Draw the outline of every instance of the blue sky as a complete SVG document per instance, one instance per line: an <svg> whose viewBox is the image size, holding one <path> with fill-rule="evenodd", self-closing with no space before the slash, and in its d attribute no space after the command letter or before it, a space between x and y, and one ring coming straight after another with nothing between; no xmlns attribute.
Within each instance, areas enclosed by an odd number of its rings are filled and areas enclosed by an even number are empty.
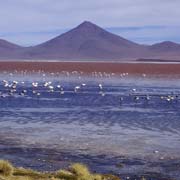
<svg viewBox="0 0 180 180"><path fill-rule="evenodd" d="M179 9L180 5L180 0L4 0L0 0L0 38L25 46L35 45L50 39L76 26L85 20L90 21L106 29L111 32L115 33L133 41L144 44L150 44L162 41L171 41L180 42L180 22L179 24L180 13Z"/></svg>

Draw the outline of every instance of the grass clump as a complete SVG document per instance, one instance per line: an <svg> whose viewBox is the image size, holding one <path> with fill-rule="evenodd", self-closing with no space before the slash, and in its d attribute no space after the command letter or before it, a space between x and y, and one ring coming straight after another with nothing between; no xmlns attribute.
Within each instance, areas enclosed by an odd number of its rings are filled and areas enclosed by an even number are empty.
<svg viewBox="0 0 180 180"><path fill-rule="evenodd" d="M45 173L32 170L31 169L19 168L14 167L7 161L0 160L0 180L121 180L117 177L112 175L105 175L95 174L91 173L87 167L79 163L76 163L71 166L70 166L68 170L61 170L54 172Z"/></svg>
<svg viewBox="0 0 180 180"><path fill-rule="evenodd" d="M27 176L33 178L44 178L45 176L45 174L35 171L31 169L19 168L14 168L14 172L13 175L16 176Z"/></svg>
<svg viewBox="0 0 180 180"><path fill-rule="evenodd" d="M57 176L55 176L61 179L72 180L103 180L103 177L101 175L95 174L90 173L89 169L86 166L79 163L75 163L77 164L74 164L70 167L68 171L66 170L61 170L57 172Z"/></svg>
<svg viewBox="0 0 180 180"><path fill-rule="evenodd" d="M13 169L14 169L12 165L7 161L3 160L0 160L0 175L2 176L6 176L4 177L9 176L11 176L13 173Z"/></svg>
<svg viewBox="0 0 180 180"><path fill-rule="evenodd" d="M87 167L81 164L77 163L73 165L70 167L70 172L72 172L75 176L79 178L78 180L80 179L81 180L85 180L89 179L90 180L91 179L91 175Z"/></svg>
<svg viewBox="0 0 180 180"><path fill-rule="evenodd" d="M60 170L58 171L57 171L55 176L56 178L70 180L75 179L75 175L70 172L66 170Z"/></svg>

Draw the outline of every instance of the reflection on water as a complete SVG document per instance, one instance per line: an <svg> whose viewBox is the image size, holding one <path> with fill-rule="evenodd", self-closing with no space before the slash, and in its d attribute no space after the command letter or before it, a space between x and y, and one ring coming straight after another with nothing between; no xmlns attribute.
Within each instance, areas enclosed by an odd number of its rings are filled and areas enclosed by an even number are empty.
<svg viewBox="0 0 180 180"><path fill-rule="evenodd" d="M11 76L2 74L1 77L0 89L1 93L0 104L0 134L1 150L5 150L8 152L1 151L1 157L6 158L19 158L19 154L14 149L18 149L19 153L23 147L26 158L31 156L27 149L40 148L35 154L42 155L45 148L47 152L53 150L51 157L58 152L63 152L80 155L82 161L87 161L90 154L94 158L102 155L110 156L111 161L115 160L125 163L128 168L118 169L121 173L127 173L135 171L145 170L149 169L155 172L159 172L163 171L174 177L180 176L177 169L173 171L163 168L162 162L157 165L157 169L152 163L163 160L170 164L170 160L175 160L179 162L180 157L179 153L180 147L180 84L177 83L179 79L166 78L130 77L123 77L99 78L72 76L73 77L59 76L29 75L24 76L20 75ZM114 157L130 157L134 160L134 166L127 164L131 161L124 162L120 159ZM106 169L102 163L98 166L102 171ZM108 169L112 169L112 165L109 159L108 164ZM100 158L95 162L96 166L103 160ZM136 165L137 159L141 159L140 164ZM68 161L64 159L64 163L56 162L58 164L63 164ZM78 157L70 159L79 161ZM40 165L35 161L36 167ZM26 164L22 159L20 162ZM15 80L19 82L12 82Z"/></svg>

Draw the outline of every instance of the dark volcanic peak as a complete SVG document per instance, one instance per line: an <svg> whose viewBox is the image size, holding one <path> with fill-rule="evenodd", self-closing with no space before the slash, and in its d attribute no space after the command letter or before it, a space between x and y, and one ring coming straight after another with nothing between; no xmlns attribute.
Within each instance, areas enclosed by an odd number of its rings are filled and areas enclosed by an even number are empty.
<svg viewBox="0 0 180 180"><path fill-rule="evenodd" d="M76 27L86 26L89 27L91 26L94 26L99 27L97 25L89 21L85 21L83 22Z"/></svg>
<svg viewBox="0 0 180 180"><path fill-rule="evenodd" d="M95 24L89 21L86 21L82 22L79 26L78 24L77 28L92 29L100 29L98 28L100 27Z"/></svg>
<svg viewBox="0 0 180 180"><path fill-rule="evenodd" d="M92 38L98 36L100 37L98 38L104 38L110 41L113 41L114 42L118 40L121 40L121 43L127 43L129 46L129 44L133 45L137 45L137 44L124 38L117 35L111 33L93 23L88 21L84 21L84 22L77 26L77 27L71 30L76 33L81 33L81 34L90 38Z"/></svg>
<svg viewBox="0 0 180 180"><path fill-rule="evenodd" d="M90 22L86 21L85 21L73 29L51 40L46 42L39 45L37 46L42 46L55 47L55 45L58 49L59 45L63 45L63 47L67 46L77 48L82 47L88 43L90 45L94 44L95 45L94 48L95 48L97 44L100 45L102 45L102 48L105 44L110 46L107 47L110 49L112 48L111 46L118 46L119 48L122 47L132 47L137 46L139 45L135 43L116 35L111 33L96 25Z"/></svg>
<svg viewBox="0 0 180 180"><path fill-rule="evenodd" d="M138 48L143 47L133 42L127 40L119 36L113 34L94 24L90 22L86 21L73 29L51 40L34 47L33 47L29 53L32 57L36 57L40 58L43 56L44 58L49 57L47 58L64 59L95 59L93 60L102 59L118 59L122 57L133 56L139 51Z"/></svg>
<svg viewBox="0 0 180 180"><path fill-rule="evenodd" d="M74 27L73 31L86 34L88 35L91 34L96 35L94 34L100 33L105 31L104 29L88 21L85 21L79 25L75 28Z"/></svg>

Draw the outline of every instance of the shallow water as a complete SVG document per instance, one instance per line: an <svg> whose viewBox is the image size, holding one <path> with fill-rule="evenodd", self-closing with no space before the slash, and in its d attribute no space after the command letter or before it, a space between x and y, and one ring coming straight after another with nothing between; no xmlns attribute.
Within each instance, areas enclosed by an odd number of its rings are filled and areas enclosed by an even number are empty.
<svg viewBox="0 0 180 180"><path fill-rule="evenodd" d="M161 176L169 177L180 178L180 157L179 153L180 149L180 87L179 78L165 77L131 77L127 76L95 77L88 77L76 75L67 76L50 74L51 75L36 74L30 75L14 74L1 74L1 81L4 79L8 81L8 85L11 85L13 80L18 80L16 91L9 95L9 91L13 87L5 87L3 82L0 83L1 96L0 101L0 158L9 159L18 165L44 170L51 168L53 170L67 165L72 162L80 161L86 163L93 168L101 172L113 172L121 175L125 177L130 175L133 178L137 174L148 174L148 172L156 173L156 177ZM53 91L48 88L43 86L46 81L52 81ZM38 82L38 87L32 87L32 82ZM24 95L20 94L24 89L28 91ZM75 86L81 87L74 93ZM117 167L118 162L122 164L122 168ZM174 97L168 101L168 96ZM60 84L63 90L57 87Z"/></svg>

